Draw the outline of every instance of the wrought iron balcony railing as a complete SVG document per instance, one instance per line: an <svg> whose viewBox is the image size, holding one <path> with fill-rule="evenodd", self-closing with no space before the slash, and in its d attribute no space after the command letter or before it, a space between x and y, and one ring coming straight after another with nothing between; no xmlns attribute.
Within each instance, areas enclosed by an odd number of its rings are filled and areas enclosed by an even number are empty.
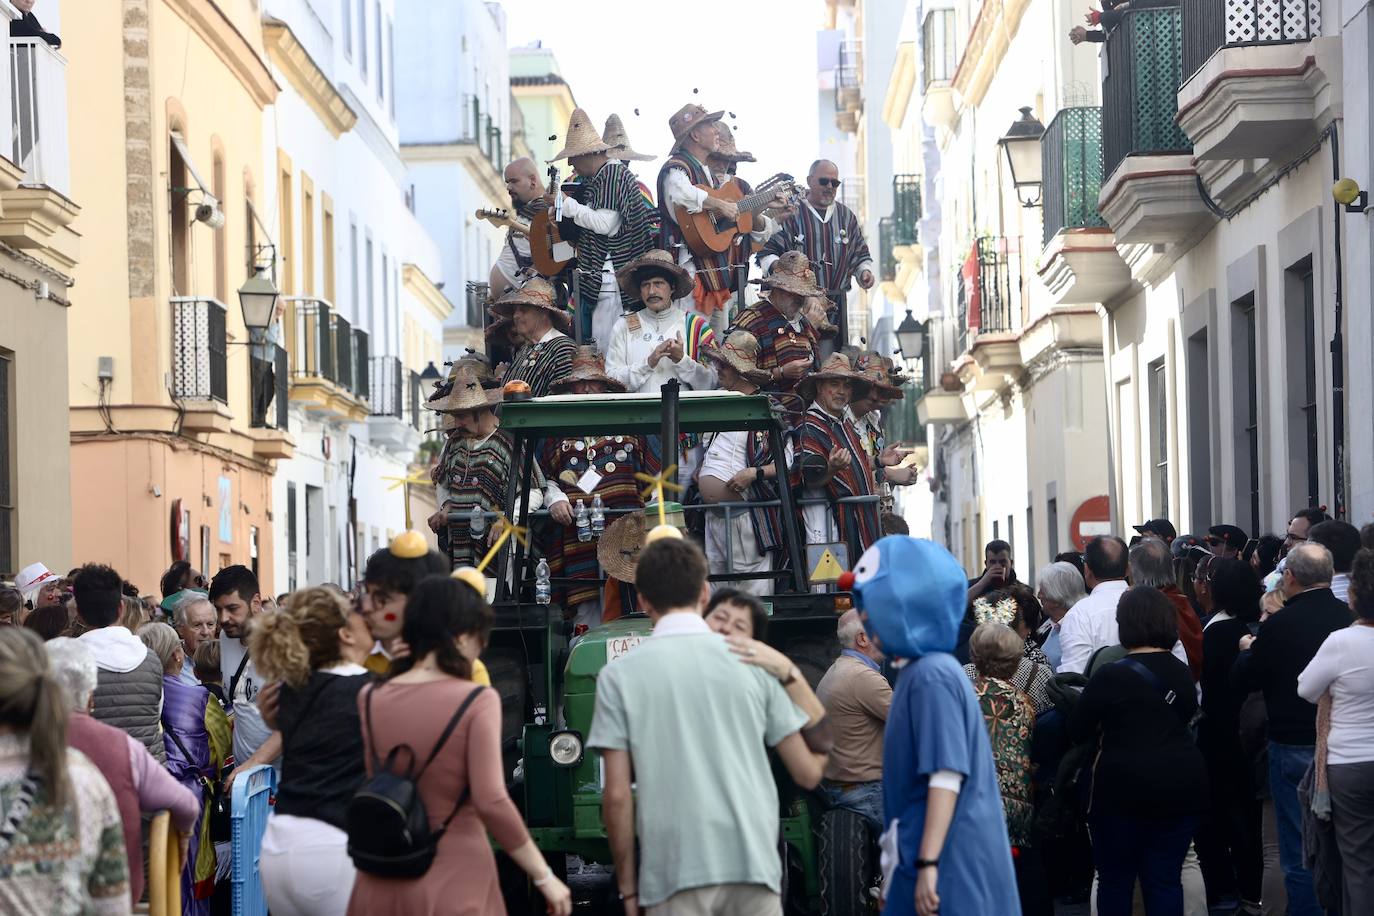
<svg viewBox="0 0 1374 916"><path fill-rule="evenodd" d="M423 434L426 429L426 412L424 408L428 394L419 374L410 369L407 373L408 411L412 427ZM434 425L438 425L437 418Z"/></svg>
<svg viewBox="0 0 1374 916"><path fill-rule="evenodd" d="M286 349L272 342L253 342L250 355L250 395L252 411L252 427L286 431L289 427L289 361Z"/></svg>
<svg viewBox="0 0 1374 916"><path fill-rule="evenodd" d="M1102 111L1099 107L1075 107L1060 109L1042 135L1043 193L1043 243L1047 244L1061 229L1099 227L1106 225L1096 208L1103 176Z"/></svg>
<svg viewBox="0 0 1374 916"><path fill-rule="evenodd" d="M318 299L292 298L287 301L293 306L294 330L290 345L292 377L301 379L320 378L337 383L339 379L335 356L333 310L327 301Z"/></svg>
<svg viewBox="0 0 1374 916"><path fill-rule="evenodd" d="M331 316L336 368L337 373L335 379L340 386L350 391L354 390L354 368L353 339L351 323L336 313Z"/></svg>
<svg viewBox="0 0 1374 916"><path fill-rule="evenodd" d="M1192 152L1191 143L1176 123L1178 89L1182 80L1182 23L1178 0L1137 0L1124 15L1121 23L1106 36L1106 62L1103 83L1103 176L1110 176L1128 155L1185 154Z"/></svg>
<svg viewBox="0 0 1374 916"><path fill-rule="evenodd" d="M228 402L226 307L215 299L191 297L171 297L173 328L173 395L180 400Z"/></svg>
<svg viewBox="0 0 1374 916"><path fill-rule="evenodd" d="M881 281L894 281L896 276L896 257L894 251L894 217L883 217L878 220L880 265Z"/></svg>
<svg viewBox="0 0 1374 916"><path fill-rule="evenodd" d="M1196 73L1216 51L1223 47L1232 47L1305 42L1322 34L1322 0L1182 0L1182 64L1185 79Z"/></svg>
<svg viewBox="0 0 1374 916"><path fill-rule="evenodd" d="M906 246L917 244L918 239L918 225L922 215L921 198L921 176L917 174L898 174L893 177L893 194L894 244Z"/></svg>
<svg viewBox="0 0 1374 916"><path fill-rule="evenodd" d="M371 390L369 369L370 357L370 338L367 332L361 329L354 328L352 332L353 336L353 344L352 348L354 363L352 392L361 399L366 400L370 398Z"/></svg>
<svg viewBox="0 0 1374 916"><path fill-rule="evenodd" d="M1014 273L1013 268L1019 268L1019 259L1015 260L1015 253L1007 237L980 237L976 242L978 273L978 329L980 333L1014 331L1016 314L1014 294L1019 294L1019 270Z"/></svg>
<svg viewBox="0 0 1374 916"><path fill-rule="evenodd" d="M857 107L861 99L862 75L862 44L857 41L844 41L840 42L834 75L834 106L837 111L851 110Z"/></svg>
<svg viewBox="0 0 1374 916"><path fill-rule="evenodd" d="M399 359L395 357L379 356L370 358L370 412L372 416L406 419L404 386L408 379Z"/></svg>

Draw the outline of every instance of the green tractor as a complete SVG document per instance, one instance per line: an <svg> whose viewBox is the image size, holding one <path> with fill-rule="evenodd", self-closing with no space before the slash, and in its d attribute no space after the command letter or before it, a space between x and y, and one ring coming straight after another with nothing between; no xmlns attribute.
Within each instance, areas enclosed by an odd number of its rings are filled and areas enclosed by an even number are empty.
<svg viewBox="0 0 1374 916"><path fill-rule="evenodd" d="M535 557L519 542L511 542L496 562L495 626L484 659L503 704L503 746L513 796L534 838L557 873L566 877L569 858L602 873L601 889L584 890L574 881L575 898L591 899L589 912L617 912L611 854L601 816L601 765L598 753L583 746L592 722L598 671L651 635L649 619L637 613L574 635L559 606L534 601ZM529 484L539 441L589 435L660 435L663 441L676 442L678 431L700 434L742 430L767 432L778 467L785 467L783 420L767 396L720 392L667 391L663 394L546 397L503 404L501 423L515 441L511 467L520 469L507 483L505 515L537 523L547 512L529 512ZM829 810L819 796L798 789L779 765L775 767L781 806L780 854L784 863L784 898L786 913L860 914L878 911L870 890L877 849L859 815L843 809ZM837 616L850 606L847 592L811 592L806 578L805 551L796 520L795 500L784 485L778 497L789 569L751 575L774 578L775 593L764 600L770 616L767 640L792 658L814 687L838 653L835 634ZM543 900L503 857L503 888L511 914L543 914ZM751 574L733 573L711 578L741 580Z"/></svg>

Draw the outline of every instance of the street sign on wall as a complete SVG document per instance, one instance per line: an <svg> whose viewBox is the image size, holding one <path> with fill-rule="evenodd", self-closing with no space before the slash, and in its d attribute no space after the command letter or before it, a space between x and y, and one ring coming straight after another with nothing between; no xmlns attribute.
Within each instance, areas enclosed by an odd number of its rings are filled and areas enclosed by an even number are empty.
<svg viewBox="0 0 1374 916"><path fill-rule="evenodd" d="M1108 497L1103 495L1090 498L1085 501L1075 510L1071 519L1069 530L1070 538L1078 551L1082 552L1091 538L1112 533L1110 521L1110 506Z"/></svg>

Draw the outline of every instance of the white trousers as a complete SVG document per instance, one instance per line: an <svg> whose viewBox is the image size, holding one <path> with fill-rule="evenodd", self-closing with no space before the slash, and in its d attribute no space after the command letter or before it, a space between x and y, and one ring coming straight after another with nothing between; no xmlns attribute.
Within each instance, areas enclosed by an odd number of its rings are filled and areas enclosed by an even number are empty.
<svg viewBox="0 0 1374 916"><path fill-rule="evenodd" d="M602 279L598 299L592 315L591 330L597 349L604 354L608 351L615 322L621 316L623 308L618 285L612 269L608 266L603 269Z"/></svg>
<svg viewBox="0 0 1374 916"><path fill-rule="evenodd" d="M259 870L269 910L275 916L345 916L354 884L355 870L347 851L347 836L343 831L323 821L289 815L272 814L264 833L259 863Z"/></svg>
<svg viewBox="0 0 1374 916"><path fill-rule="evenodd" d="M750 573L770 570L769 557L759 551L753 527L747 510L733 512L727 528L724 511L707 510L705 536L705 550L711 574ZM715 587L732 586L749 593L761 596L773 594L773 581L768 579L745 579L740 581L714 583ZM727 566L727 539L729 543L729 563Z"/></svg>

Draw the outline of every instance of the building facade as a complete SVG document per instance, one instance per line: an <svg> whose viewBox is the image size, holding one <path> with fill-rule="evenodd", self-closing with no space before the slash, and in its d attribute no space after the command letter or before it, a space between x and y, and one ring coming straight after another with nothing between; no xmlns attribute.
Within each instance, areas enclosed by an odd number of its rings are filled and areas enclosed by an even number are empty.
<svg viewBox="0 0 1374 916"><path fill-rule="evenodd" d="M541 170L561 147L560 142L548 138L560 136L565 132L576 103L572 90L563 77L553 50L537 42L531 45L509 49L509 70L512 96L523 125L523 131L529 154Z"/></svg>

